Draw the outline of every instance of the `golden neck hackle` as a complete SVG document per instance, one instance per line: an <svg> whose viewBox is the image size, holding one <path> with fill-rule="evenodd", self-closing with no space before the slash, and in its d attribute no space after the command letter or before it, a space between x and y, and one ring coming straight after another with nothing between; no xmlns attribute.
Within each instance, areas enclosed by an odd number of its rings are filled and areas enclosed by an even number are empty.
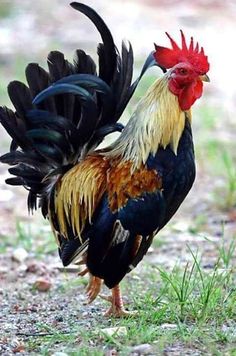
<svg viewBox="0 0 236 356"><path fill-rule="evenodd" d="M148 91L144 98L138 104L131 118L118 139L106 150L105 154L109 157L121 157L121 161L129 161L133 162L133 169L139 168L141 164L145 164L148 158L149 154L155 155L159 147L166 148L169 144L175 154L177 154L177 150L180 138L184 129L185 123L185 112L180 109L177 97L171 93L168 87L168 76L166 75L162 78L157 80ZM191 118L191 114L189 110L186 117Z"/></svg>

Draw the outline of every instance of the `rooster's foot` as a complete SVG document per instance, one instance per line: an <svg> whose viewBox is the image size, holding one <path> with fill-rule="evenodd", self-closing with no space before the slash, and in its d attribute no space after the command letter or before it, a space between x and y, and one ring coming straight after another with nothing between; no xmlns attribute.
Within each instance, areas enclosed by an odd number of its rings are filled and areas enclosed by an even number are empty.
<svg viewBox="0 0 236 356"><path fill-rule="evenodd" d="M109 317L111 316L116 318L125 317L129 317L134 316L138 313L135 311L129 311L125 310L123 303L123 302L119 285L118 285L113 288L112 289L112 294L113 295L109 296L100 295L101 298L109 302L111 302L112 305L111 306L106 312L104 315L104 316Z"/></svg>

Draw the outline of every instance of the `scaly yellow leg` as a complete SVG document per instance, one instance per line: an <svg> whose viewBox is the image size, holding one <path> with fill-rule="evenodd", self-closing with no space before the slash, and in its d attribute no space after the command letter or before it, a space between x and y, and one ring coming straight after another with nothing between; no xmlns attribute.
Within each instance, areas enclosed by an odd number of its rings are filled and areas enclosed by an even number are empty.
<svg viewBox="0 0 236 356"><path fill-rule="evenodd" d="M104 315L107 316L112 316L117 318L122 317L129 317L133 316L137 314L135 311L129 311L125 310L123 303L123 301L119 285L118 285L113 288L112 289L112 294L113 295L109 296L100 295L100 297L110 302L111 302L112 305L111 306Z"/></svg>
<svg viewBox="0 0 236 356"><path fill-rule="evenodd" d="M86 292L88 299L88 304L92 303L93 299L94 301L96 297L97 297L100 292L102 286L103 280L90 274L90 278L89 283L87 287Z"/></svg>

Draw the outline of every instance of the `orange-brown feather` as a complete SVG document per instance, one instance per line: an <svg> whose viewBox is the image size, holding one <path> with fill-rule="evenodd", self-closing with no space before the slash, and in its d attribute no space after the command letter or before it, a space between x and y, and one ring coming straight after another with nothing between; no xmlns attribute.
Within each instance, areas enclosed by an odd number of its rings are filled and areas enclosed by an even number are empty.
<svg viewBox="0 0 236 356"><path fill-rule="evenodd" d="M132 166L132 162L124 162L113 166L109 171L107 177L107 182L108 196L110 207L112 212L114 212L125 206L129 198L137 198L141 196L144 192L151 193L157 190L162 188L162 182L161 178L155 170L149 170L143 165L138 169L136 169L131 175Z"/></svg>
<svg viewBox="0 0 236 356"><path fill-rule="evenodd" d="M79 163L69 171L58 181L55 198L55 202L56 212L60 227L61 233L68 238L67 225L71 226L75 236L81 238L81 234L87 221L91 222L94 212L103 195L107 190L110 210L114 213L126 205L129 198L138 198L144 193L152 193L162 188L162 179L155 170L149 170L143 165L132 172L132 162L122 162L118 159L113 159L106 157L99 153L87 156L84 161Z"/></svg>
<svg viewBox="0 0 236 356"><path fill-rule="evenodd" d="M135 238L134 245L132 251L132 257L135 258L139 250L143 237L141 235L137 235Z"/></svg>

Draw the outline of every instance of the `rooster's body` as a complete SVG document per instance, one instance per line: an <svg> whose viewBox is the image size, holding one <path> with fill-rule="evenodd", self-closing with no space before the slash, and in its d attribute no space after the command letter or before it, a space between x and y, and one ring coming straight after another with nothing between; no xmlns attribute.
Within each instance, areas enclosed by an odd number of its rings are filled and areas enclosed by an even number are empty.
<svg viewBox="0 0 236 356"><path fill-rule="evenodd" d="M158 97L148 98L156 91L152 89L137 107L132 119L124 129L117 141L109 148L89 154L83 161L75 166L59 179L50 198L53 214L51 221L56 232L66 237L62 237L63 245L61 252L63 263L67 265L74 258L77 248L81 249L81 243L85 244L89 241L87 259L87 265L90 272L94 275L104 279L105 284L111 288L118 284L127 272L137 265L147 251L154 234L166 224L182 202L193 184L195 173L194 155L190 123L188 116L178 110L179 115L176 119L181 121L182 133L178 143L177 155L173 151L168 141L166 149L158 148L158 136L163 137L161 130L168 132L169 128L164 126L170 123L163 120L164 127L159 127L153 140L145 135L150 134L153 123L148 111L149 119L145 120L145 114L140 106L148 107L142 102L149 99L153 101L153 105L158 105ZM163 110L162 115L168 114ZM171 136L170 131L166 135ZM79 237L74 240L75 235Z"/></svg>
<svg viewBox="0 0 236 356"><path fill-rule="evenodd" d="M32 210L38 207L38 198L44 217L49 219L59 246L59 254L65 266L81 257L92 277L89 288L89 297L92 301L99 292L102 280L113 292L111 313L118 315L124 314L118 286L123 277L138 264L146 253L156 233L163 228L176 211L188 193L194 181L195 175L194 153L191 129L191 105L201 94L202 86L201 81L206 79L206 57L193 46L193 41L188 49L182 33L182 50L171 40L173 51L157 46L154 55L149 56L137 81L131 86L133 60L131 46L128 50L123 44L122 57L118 54L109 31L99 16L90 7L73 2L73 7L87 15L95 24L102 36L103 44L98 47L100 69L97 77L94 62L82 51L77 51L77 60L74 66L68 63L60 53L54 52L49 55L49 74L34 64L29 65L26 71L29 88L18 82L14 82L9 85L9 94L16 109L16 114L5 108L1 109L1 122L13 139L11 151L2 157L0 161L16 166L8 171L17 177L10 178L7 183L26 186L29 191L28 207ZM131 118L116 141L107 148L101 150L95 149L108 133L121 130L122 126L116 123L126 106L144 72L154 62L163 69L172 68L157 80L138 104ZM204 69L193 75L187 62L192 63L193 54L198 57ZM179 57L183 58L183 53L187 58L182 66ZM183 80L183 70L187 70L188 78ZM30 100L37 95L33 105ZM50 83L56 83L50 87Z"/></svg>

